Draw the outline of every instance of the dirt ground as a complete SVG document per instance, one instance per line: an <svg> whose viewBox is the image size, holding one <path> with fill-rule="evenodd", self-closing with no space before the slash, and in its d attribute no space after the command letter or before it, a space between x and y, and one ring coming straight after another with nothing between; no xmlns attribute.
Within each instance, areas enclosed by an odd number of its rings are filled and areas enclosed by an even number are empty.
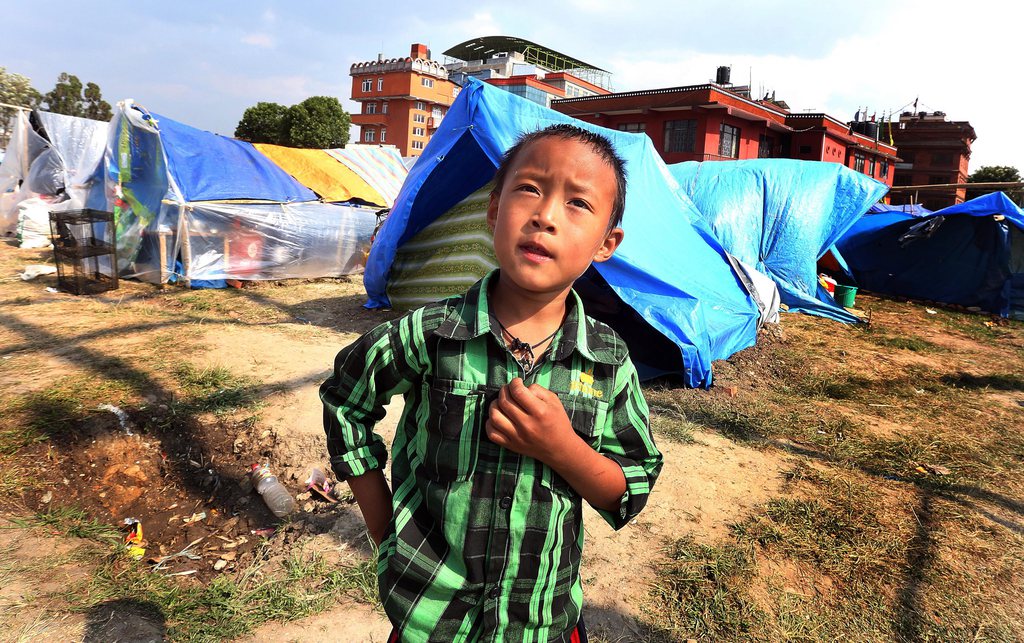
<svg viewBox="0 0 1024 643"><path fill-rule="evenodd" d="M317 391L339 349L393 313L364 310L361 278L297 281L218 291L189 291L124 281L118 290L87 298L53 291L54 276L22 282L17 275L27 264L52 263L47 251L23 251L4 241L0 248L0 428L9 436L34 426L3 459L0 542L0 624L18 640L112 640L123 636L102 623L133 623L134 633L122 640L161 640L165 627L114 601L104 610L62 610L52 595L96 572L95 544L42 527L11 522L57 507L79 507L100 522L119 525L128 517L142 521L149 566L166 557L157 569L187 587L213 583L218 577L238 577L253 564L299 549L320 552L333 561L370 557L357 508L345 497L337 505L319 501L304 489L313 466L328 471ZM624 530L615 533L592 511L587 510L583 574L586 620L599 641L637 641L648 635L643 623L658 617L649 596L668 543L684 537L711 544L730 537L731 526L756 513L763 504L786 493L788 475L806 456L807 444L788 436L759 441L738 440L728 432L696 421L683 441L657 436L666 464L646 511ZM895 337L904 332L942 350L918 352L852 341L829 359L868 374L947 368L952 358L967 372L983 372L986 360L1006 364L1007 348L922 323L932 316L920 306L907 307L880 300L872 320ZM270 620L239 639L246 641L384 641L389 628L378 607L342 597L326 610L295 621ZM769 342L717 367L717 386L710 392L685 392L718 403L760 400L773 369L781 368ZM876 438L893 437L915 429L888 400L874 403L835 399L829 410L864 423ZM249 466L266 462L298 499L299 514L284 522L276 520L246 484ZM853 333L831 321L786 315L780 330L810 346ZM760 561L764 575L778 578L796 593L821 592L822 575L804 578L798 566L768 556ZM987 522L1021 538L1019 499L1008 505L983 507ZM987 401L1023 418L1024 393L1013 388L986 391ZM379 431L390 440L401 401L394 401ZM1018 360L1008 368L1019 374L1024 333L1005 341ZM651 405L659 413L676 393L655 387ZM828 362L808 368L827 374Z"/></svg>

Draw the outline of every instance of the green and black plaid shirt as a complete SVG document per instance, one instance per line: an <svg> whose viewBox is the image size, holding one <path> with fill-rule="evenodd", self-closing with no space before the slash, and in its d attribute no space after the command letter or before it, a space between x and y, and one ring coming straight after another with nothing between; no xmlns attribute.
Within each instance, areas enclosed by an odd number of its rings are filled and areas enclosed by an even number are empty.
<svg viewBox="0 0 1024 643"><path fill-rule="evenodd" d="M648 428L648 409L624 343L610 328L584 315L581 301L574 292L569 296L567 318L547 354L527 376L491 325L486 294L491 272L464 295L429 305L378 327L339 353L332 376L320 388L331 465L342 480L385 467L388 449L372 428L384 415L383 407L394 394L405 394L405 407L392 445L393 523L381 546L378 567L380 593L387 615L406 641L565 641L578 619L583 596L579 571L583 541L581 496L548 466L492 444L483 430L488 408L502 386L518 376L558 394L575 429L594 449L621 465L628 486L617 511L599 513L618 530L643 508L663 462Z"/></svg>

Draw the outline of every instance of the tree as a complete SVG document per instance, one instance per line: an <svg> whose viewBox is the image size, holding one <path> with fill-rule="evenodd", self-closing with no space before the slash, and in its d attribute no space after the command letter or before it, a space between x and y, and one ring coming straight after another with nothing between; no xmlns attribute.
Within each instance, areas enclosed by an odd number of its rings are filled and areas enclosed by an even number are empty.
<svg viewBox="0 0 1024 643"><path fill-rule="evenodd" d="M5 67L0 67L0 103L24 107L30 109L38 106L41 96L39 92L32 87L29 78L19 74L8 72ZM0 106L0 148L6 148L11 134L8 130L11 119L18 110L13 107L6 107Z"/></svg>
<svg viewBox="0 0 1024 643"><path fill-rule="evenodd" d="M83 88L82 82L77 76L62 72L59 76L55 87L43 97L43 109L54 113L100 120L108 120L112 117L111 106L103 100L99 86L90 82Z"/></svg>
<svg viewBox="0 0 1024 643"><path fill-rule="evenodd" d="M313 96L287 109L282 122L282 144L294 147L320 149L343 147L348 141L350 122L350 117L337 98L324 96Z"/></svg>
<svg viewBox="0 0 1024 643"><path fill-rule="evenodd" d="M259 102L254 106L246 109L235 130L234 137L253 143L262 143L281 144L282 138L282 124L284 116L288 108L277 103L269 102Z"/></svg>
<svg viewBox="0 0 1024 643"><path fill-rule="evenodd" d="M993 183L998 182L1019 183L1023 181L1017 168L1010 166L983 166L970 175L967 179L968 183ZM997 191L1002 191L1018 205L1024 207L1024 189L1019 188L968 188L967 198L971 199Z"/></svg>
<svg viewBox="0 0 1024 643"><path fill-rule="evenodd" d="M97 84L91 82L86 85L84 92L85 104L85 108L84 117L96 120L109 121L112 117L111 105L102 99L100 88Z"/></svg>

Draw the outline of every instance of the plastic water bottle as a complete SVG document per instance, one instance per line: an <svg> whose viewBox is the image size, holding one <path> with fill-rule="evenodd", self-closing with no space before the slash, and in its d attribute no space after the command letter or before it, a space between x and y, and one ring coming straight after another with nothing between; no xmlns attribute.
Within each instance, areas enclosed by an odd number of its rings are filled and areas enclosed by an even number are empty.
<svg viewBox="0 0 1024 643"><path fill-rule="evenodd" d="M276 517L282 518L293 512L296 508L295 501L285 487L270 471L266 464L262 465L254 464L251 471L251 476L254 488L261 494L267 506Z"/></svg>

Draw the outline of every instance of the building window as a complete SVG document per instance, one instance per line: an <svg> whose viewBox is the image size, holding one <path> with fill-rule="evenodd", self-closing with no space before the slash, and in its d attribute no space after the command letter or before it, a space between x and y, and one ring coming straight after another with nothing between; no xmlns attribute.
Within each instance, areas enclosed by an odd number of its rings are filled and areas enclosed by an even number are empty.
<svg viewBox="0 0 1024 643"><path fill-rule="evenodd" d="M854 157L854 169L859 172L863 173L865 170L865 157L857 153Z"/></svg>
<svg viewBox="0 0 1024 643"><path fill-rule="evenodd" d="M421 150L425 147L422 141L413 141L411 145L412 149L417 150Z"/></svg>
<svg viewBox="0 0 1024 643"><path fill-rule="evenodd" d="M440 106L434 106L432 110L432 115L435 119L439 119L443 117L444 112Z"/></svg>
<svg viewBox="0 0 1024 643"><path fill-rule="evenodd" d="M368 102L363 104L365 109L364 113L369 114L376 114L377 103L373 102Z"/></svg>
<svg viewBox="0 0 1024 643"><path fill-rule="evenodd" d="M426 116L423 114L418 114L418 113L413 115L413 121L416 123L425 123L426 121Z"/></svg>
<svg viewBox="0 0 1024 643"><path fill-rule="evenodd" d="M868 176L875 177L875 172L876 162L874 158L870 158L868 164L868 170L867 172Z"/></svg>
<svg viewBox="0 0 1024 643"><path fill-rule="evenodd" d="M618 124L617 129L621 131L639 133L646 132L646 123L639 122L637 123L622 123Z"/></svg>
<svg viewBox="0 0 1024 643"><path fill-rule="evenodd" d="M883 160L880 165L880 170L879 174L880 178L887 178L889 173L889 165L888 161Z"/></svg>
<svg viewBox="0 0 1024 643"><path fill-rule="evenodd" d="M953 164L952 154L945 152L935 152L931 154L930 165L932 167L947 167Z"/></svg>
<svg viewBox="0 0 1024 643"><path fill-rule="evenodd" d="M386 130L387 129L383 128L380 131L380 143L385 143L386 139Z"/></svg>
<svg viewBox="0 0 1024 643"><path fill-rule="evenodd" d="M671 152L691 152L695 151L696 127L697 123L696 119L689 119L685 120L665 121L664 144L664 150L666 153Z"/></svg>
<svg viewBox="0 0 1024 643"><path fill-rule="evenodd" d="M740 132L739 128L729 125L723 123L720 128L720 134L719 155L723 157L734 158L739 158L739 142Z"/></svg>
<svg viewBox="0 0 1024 643"><path fill-rule="evenodd" d="M388 114L388 103L389 102L386 101L382 102L382 114Z"/></svg>
<svg viewBox="0 0 1024 643"><path fill-rule="evenodd" d="M421 101L416 101L414 107L417 110L423 111L425 108L424 103Z"/></svg>
<svg viewBox="0 0 1024 643"><path fill-rule="evenodd" d="M377 79L377 90L378 92L383 91L384 80L383 77L381 77Z"/></svg>
<svg viewBox="0 0 1024 643"><path fill-rule="evenodd" d="M413 135L416 136L425 136L425 129L421 127L414 127L413 130Z"/></svg>
<svg viewBox="0 0 1024 643"><path fill-rule="evenodd" d="M422 86L426 87L431 88L435 85L433 79L425 77L421 77L421 82Z"/></svg>
<svg viewBox="0 0 1024 643"><path fill-rule="evenodd" d="M758 158L773 158L774 143L774 139L766 135L761 135L759 139Z"/></svg>
<svg viewBox="0 0 1024 643"><path fill-rule="evenodd" d="M802 154L811 154L813 148L809 145L801 145L799 148L799 153Z"/></svg>
<svg viewBox="0 0 1024 643"><path fill-rule="evenodd" d="M361 89L364 93L372 91L372 79L368 78L364 78L362 82Z"/></svg>
<svg viewBox="0 0 1024 643"><path fill-rule="evenodd" d="M366 129L363 134L363 138L365 142L375 142L376 131L372 129Z"/></svg>

